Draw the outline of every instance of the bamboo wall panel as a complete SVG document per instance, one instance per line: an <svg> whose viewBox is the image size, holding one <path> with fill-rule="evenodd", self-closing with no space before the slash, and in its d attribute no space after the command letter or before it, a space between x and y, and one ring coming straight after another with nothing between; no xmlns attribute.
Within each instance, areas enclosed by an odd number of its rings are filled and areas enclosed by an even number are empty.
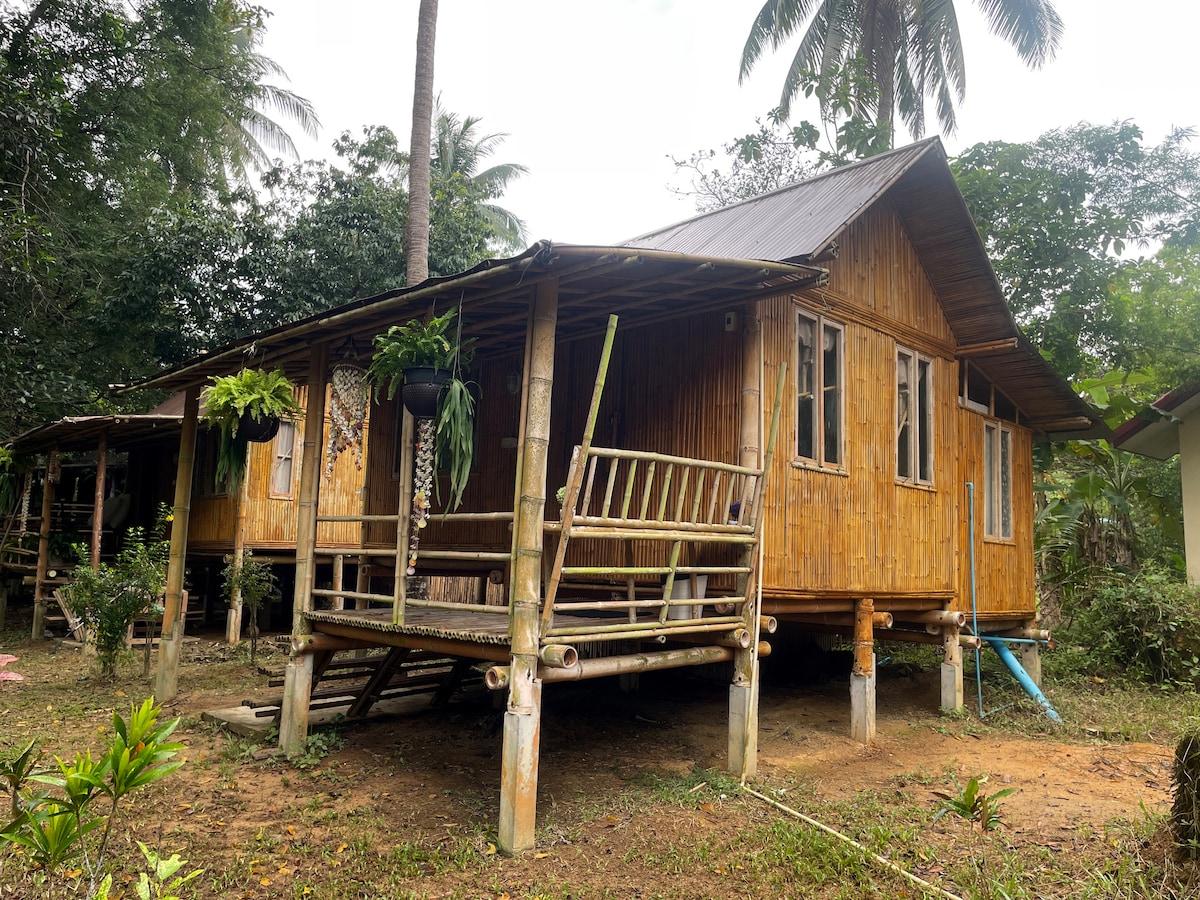
<svg viewBox="0 0 1200 900"><path fill-rule="evenodd" d="M830 271L830 287L868 309L893 321L916 329L934 341L952 347L955 339L922 264L890 202L886 198L876 204L839 238L840 252L836 258L824 264Z"/></svg>
<svg viewBox="0 0 1200 900"><path fill-rule="evenodd" d="M251 444L247 468L248 494L246 546L251 549L295 551L296 507L300 476L300 450L305 424L302 418L297 421L293 451L291 497L270 496L275 454L274 441ZM232 550L236 525L236 506L234 496L193 497L191 520L189 526L189 545L195 549L218 551ZM358 470L351 451L340 455L329 477L321 476L319 515L357 515L361 513L362 489L370 457L364 450L364 469ZM318 529L317 542L320 547L356 548L360 545L359 527L352 523L322 523ZM303 409L306 402L307 387L299 387L296 398ZM322 448L329 435L329 421L325 418ZM368 414L367 432L372 425Z"/></svg>
<svg viewBox="0 0 1200 900"><path fill-rule="evenodd" d="M896 483L895 426L895 340L890 336L859 325L845 325L844 468L839 471L823 471L796 465L796 409L794 380L787 381L774 467L770 477L765 509L764 538L766 551L764 587L809 593L825 591L898 592L946 591L955 589L954 532L955 422L953 415L956 380L953 366L942 360L934 360L933 488ZM767 398L770 404L780 359L790 358L795 305L784 297L763 303Z"/></svg>
<svg viewBox="0 0 1200 900"><path fill-rule="evenodd" d="M976 584L977 606L980 614L1034 619L1036 606L1033 536L1034 502L1033 498L1032 439L1029 430L1005 423L1012 431L1013 540L1007 542L985 539L983 514L984 444L984 422L990 420L968 409L959 407L957 411L962 448L959 471L961 516L958 525L958 543L962 547L959 577L959 600L956 607L970 614L970 592L969 521L966 483L975 484L975 524Z"/></svg>

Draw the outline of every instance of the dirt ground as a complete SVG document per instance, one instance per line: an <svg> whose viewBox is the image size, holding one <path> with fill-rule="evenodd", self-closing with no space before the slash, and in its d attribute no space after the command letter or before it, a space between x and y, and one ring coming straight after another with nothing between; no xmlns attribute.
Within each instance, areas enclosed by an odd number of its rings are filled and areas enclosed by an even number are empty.
<svg viewBox="0 0 1200 900"><path fill-rule="evenodd" d="M199 721L199 712L274 693L247 665L220 661L229 651L220 644L190 644L178 698L167 705L168 714L185 716L186 765L143 811L142 824L190 859L241 872L213 882L203 896L336 896L328 880L346 850L349 821L383 821L384 842L454 847L492 858L499 789L502 715L484 690L471 690L440 711L422 704L411 715L340 726L344 746L300 772L280 762L230 752L231 739ZM642 676L638 692L622 693L613 679L548 686L544 695L539 792L539 851L465 875L417 863L412 896L550 897L617 896L772 896L761 882L732 882L719 860L672 876L669 889L650 891L644 885L662 874L655 851L683 835L707 834L731 848L738 832L777 813L734 804L725 792L697 794L712 799L692 807L645 812L622 806L617 798L647 773L718 779L726 754L726 685L675 671ZM975 731L969 721L938 716L938 672L904 667L882 670L878 686L878 740L869 749L849 740L848 685L843 678L823 685L764 689L760 707L759 784L806 813L821 802L893 795L933 810L951 778L986 777L989 791L1013 788L1003 807L1007 842L1067 852L1111 821L1164 811L1170 804L1171 748L1149 744L1066 741ZM80 651L46 644L11 647L25 682L0 684L0 746L12 748L38 733L59 753L101 734L112 709L122 709L146 687L136 674L109 685L94 680ZM537 886L569 884L555 893Z"/></svg>

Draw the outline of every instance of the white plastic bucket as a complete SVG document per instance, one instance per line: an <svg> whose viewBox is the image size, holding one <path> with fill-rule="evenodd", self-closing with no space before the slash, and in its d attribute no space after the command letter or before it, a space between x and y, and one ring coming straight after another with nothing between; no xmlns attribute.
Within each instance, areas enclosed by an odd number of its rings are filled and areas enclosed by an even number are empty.
<svg viewBox="0 0 1200 900"><path fill-rule="evenodd" d="M701 599L705 597L708 575L703 574L695 576L697 590L694 598L692 592L692 575L678 574L673 582L671 600L688 599ZM674 605L669 608L667 619L672 620L683 620L701 618L704 609L702 605Z"/></svg>

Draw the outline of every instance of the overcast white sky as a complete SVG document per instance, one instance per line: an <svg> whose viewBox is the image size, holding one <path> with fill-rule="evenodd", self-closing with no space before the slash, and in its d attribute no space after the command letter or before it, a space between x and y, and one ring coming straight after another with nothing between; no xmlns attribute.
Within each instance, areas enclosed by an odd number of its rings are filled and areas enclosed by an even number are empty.
<svg viewBox="0 0 1200 900"><path fill-rule="evenodd" d="M523 163L532 170L509 190L502 203L526 221L530 238L589 244L611 243L693 215L692 203L668 190L685 184L668 159L719 146L754 129L754 120L776 105L789 52L766 57L744 86L736 83L740 50L761 0L441 0L437 33L435 86L448 110L482 117L481 131L509 133L496 161ZM1190 0L1056 0L1067 29L1058 57L1041 71L1029 72L1006 43L990 34L974 2L957 3L967 62L967 94L957 134L943 139L951 155L983 140L1027 141L1047 130L1085 120L1096 123L1132 118L1155 144L1173 125L1200 126L1196 70L1200 5ZM300 144L303 157L327 156L338 133L371 124L390 125L408 145L418 0L258 0L272 12L262 50L287 70L293 89L314 102L323 125L319 140ZM792 120L816 119L815 111L796 106Z"/></svg>

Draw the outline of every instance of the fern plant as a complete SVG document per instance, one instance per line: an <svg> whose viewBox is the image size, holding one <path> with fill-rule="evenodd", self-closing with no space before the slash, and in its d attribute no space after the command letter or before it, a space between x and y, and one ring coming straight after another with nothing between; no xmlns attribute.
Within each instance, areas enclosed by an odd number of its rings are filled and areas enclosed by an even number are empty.
<svg viewBox="0 0 1200 900"><path fill-rule="evenodd" d="M217 481L227 483L231 491L236 492L243 481L248 450L248 440L239 430L246 419L259 422L269 419L293 418L302 412L295 398L293 385L280 368L270 372L246 368L235 375L211 377L212 384L205 389L202 398L204 420L220 429L220 443L216 465Z"/></svg>
<svg viewBox="0 0 1200 900"><path fill-rule="evenodd" d="M397 389L409 379L413 368L428 368L448 372L450 376L439 389L435 416L436 454L438 466L448 472L449 486L448 509L460 506L473 464L475 399L470 385L461 375L473 357L473 339L461 340L461 319L456 323L458 309L450 309L446 313L425 321L415 319L403 325L393 326L373 339L376 349L368 374L375 387L376 397L383 393L391 401Z"/></svg>

